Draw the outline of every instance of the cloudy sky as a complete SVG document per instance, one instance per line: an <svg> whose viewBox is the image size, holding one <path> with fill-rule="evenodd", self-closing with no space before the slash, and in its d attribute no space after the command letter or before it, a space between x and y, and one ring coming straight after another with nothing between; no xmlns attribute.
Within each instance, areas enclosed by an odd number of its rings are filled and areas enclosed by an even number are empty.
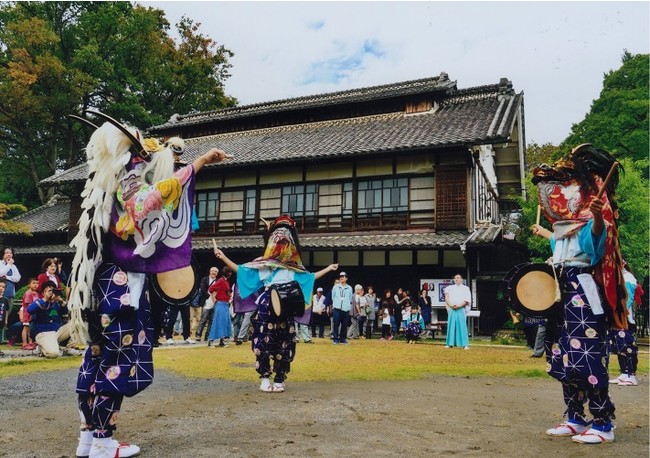
<svg viewBox="0 0 650 458"><path fill-rule="evenodd" d="M580 122L601 90L604 73L620 67L624 49L634 54L649 52L649 2L560 1L528 2L504 1L456 2L394 2L386 1L336 2L214 1L192 2L138 2L163 9L172 25L185 15L200 23L200 31L235 53L231 61L231 76L226 82L226 93L237 98L242 105L437 76L443 71L462 88L498 83L503 76L512 81L515 91L525 93L526 142L558 144L569 134L572 124Z"/></svg>

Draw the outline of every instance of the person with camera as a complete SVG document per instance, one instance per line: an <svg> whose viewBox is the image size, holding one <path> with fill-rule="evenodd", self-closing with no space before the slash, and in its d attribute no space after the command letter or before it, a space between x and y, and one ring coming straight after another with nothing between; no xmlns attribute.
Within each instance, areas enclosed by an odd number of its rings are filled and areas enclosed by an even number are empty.
<svg viewBox="0 0 650 458"><path fill-rule="evenodd" d="M60 357L59 344L69 339L70 335L69 330L67 325L63 325L62 319L68 312L66 304L61 298L62 292L53 281L49 281L44 282L40 291L41 297L30 304L27 308L27 312L30 314L35 340L43 356L50 358Z"/></svg>

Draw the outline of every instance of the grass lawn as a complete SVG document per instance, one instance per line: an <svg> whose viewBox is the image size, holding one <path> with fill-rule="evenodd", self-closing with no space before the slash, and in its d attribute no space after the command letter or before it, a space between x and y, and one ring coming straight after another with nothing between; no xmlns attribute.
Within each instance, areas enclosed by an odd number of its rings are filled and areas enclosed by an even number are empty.
<svg viewBox="0 0 650 458"><path fill-rule="evenodd" d="M503 346L479 339L470 342L471 350L455 348L446 349L442 340L429 340L413 345L406 344L402 339L389 342L375 340L353 340L350 345L333 345L329 339L315 339L315 345L299 343L291 373L291 381L369 380L409 380L427 377L434 374L465 376L547 377L545 358L529 358L530 351L522 346ZM215 378L243 381L255 379L254 360L249 344L238 346L231 344L226 348L186 345L155 349L154 354L155 368L173 371L186 377ZM80 357L66 357L53 360L37 358L0 359L0 377L76 367L80 364ZM648 356L647 347L642 347L643 352L639 354L639 374L648 375ZM614 357L610 361L612 372L618 374L618 363Z"/></svg>

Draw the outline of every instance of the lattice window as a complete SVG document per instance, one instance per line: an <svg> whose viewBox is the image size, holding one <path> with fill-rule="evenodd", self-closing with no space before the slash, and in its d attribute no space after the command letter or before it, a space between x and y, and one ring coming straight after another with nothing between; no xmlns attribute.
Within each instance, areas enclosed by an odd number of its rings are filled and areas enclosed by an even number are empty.
<svg viewBox="0 0 650 458"><path fill-rule="evenodd" d="M196 215L198 220L202 222L211 221L215 221L218 219L219 199L219 192L215 191L196 191Z"/></svg>
<svg viewBox="0 0 650 458"><path fill-rule="evenodd" d="M436 200L435 202L436 228L440 230L463 229L467 229L467 169L464 167L438 167L436 170Z"/></svg>
<svg viewBox="0 0 650 458"><path fill-rule="evenodd" d="M283 214L288 214L293 217L316 216L318 211L318 185L312 184L306 185L282 186L282 203L281 208Z"/></svg>
<svg viewBox="0 0 650 458"><path fill-rule="evenodd" d="M408 210L408 178L389 178L385 179L362 181L358 183L358 212L359 216L380 216L387 213L391 214L405 212Z"/></svg>

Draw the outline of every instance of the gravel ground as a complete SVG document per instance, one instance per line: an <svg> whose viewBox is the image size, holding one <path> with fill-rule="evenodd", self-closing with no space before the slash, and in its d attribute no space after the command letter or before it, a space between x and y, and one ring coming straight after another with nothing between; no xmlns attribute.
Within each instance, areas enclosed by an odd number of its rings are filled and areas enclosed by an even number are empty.
<svg viewBox="0 0 650 458"><path fill-rule="evenodd" d="M638 387L611 387L611 393L617 407L616 442L597 446L575 444L568 438L553 438L545 435L544 430L558 422L563 411L560 384L548 378L434 377L416 381L396 382L316 382L288 383L286 393L260 393L253 377L246 383L220 380L188 379L160 370L153 385L135 397L124 401L115 438L137 443L145 457L305 457L428 456L432 455L530 457L543 455L580 457L649 456L649 393L647 380L642 378ZM0 456L23 457L73 457L76 446L78 416L74 392L76 370L67 370L0 379Z"/></svg>

